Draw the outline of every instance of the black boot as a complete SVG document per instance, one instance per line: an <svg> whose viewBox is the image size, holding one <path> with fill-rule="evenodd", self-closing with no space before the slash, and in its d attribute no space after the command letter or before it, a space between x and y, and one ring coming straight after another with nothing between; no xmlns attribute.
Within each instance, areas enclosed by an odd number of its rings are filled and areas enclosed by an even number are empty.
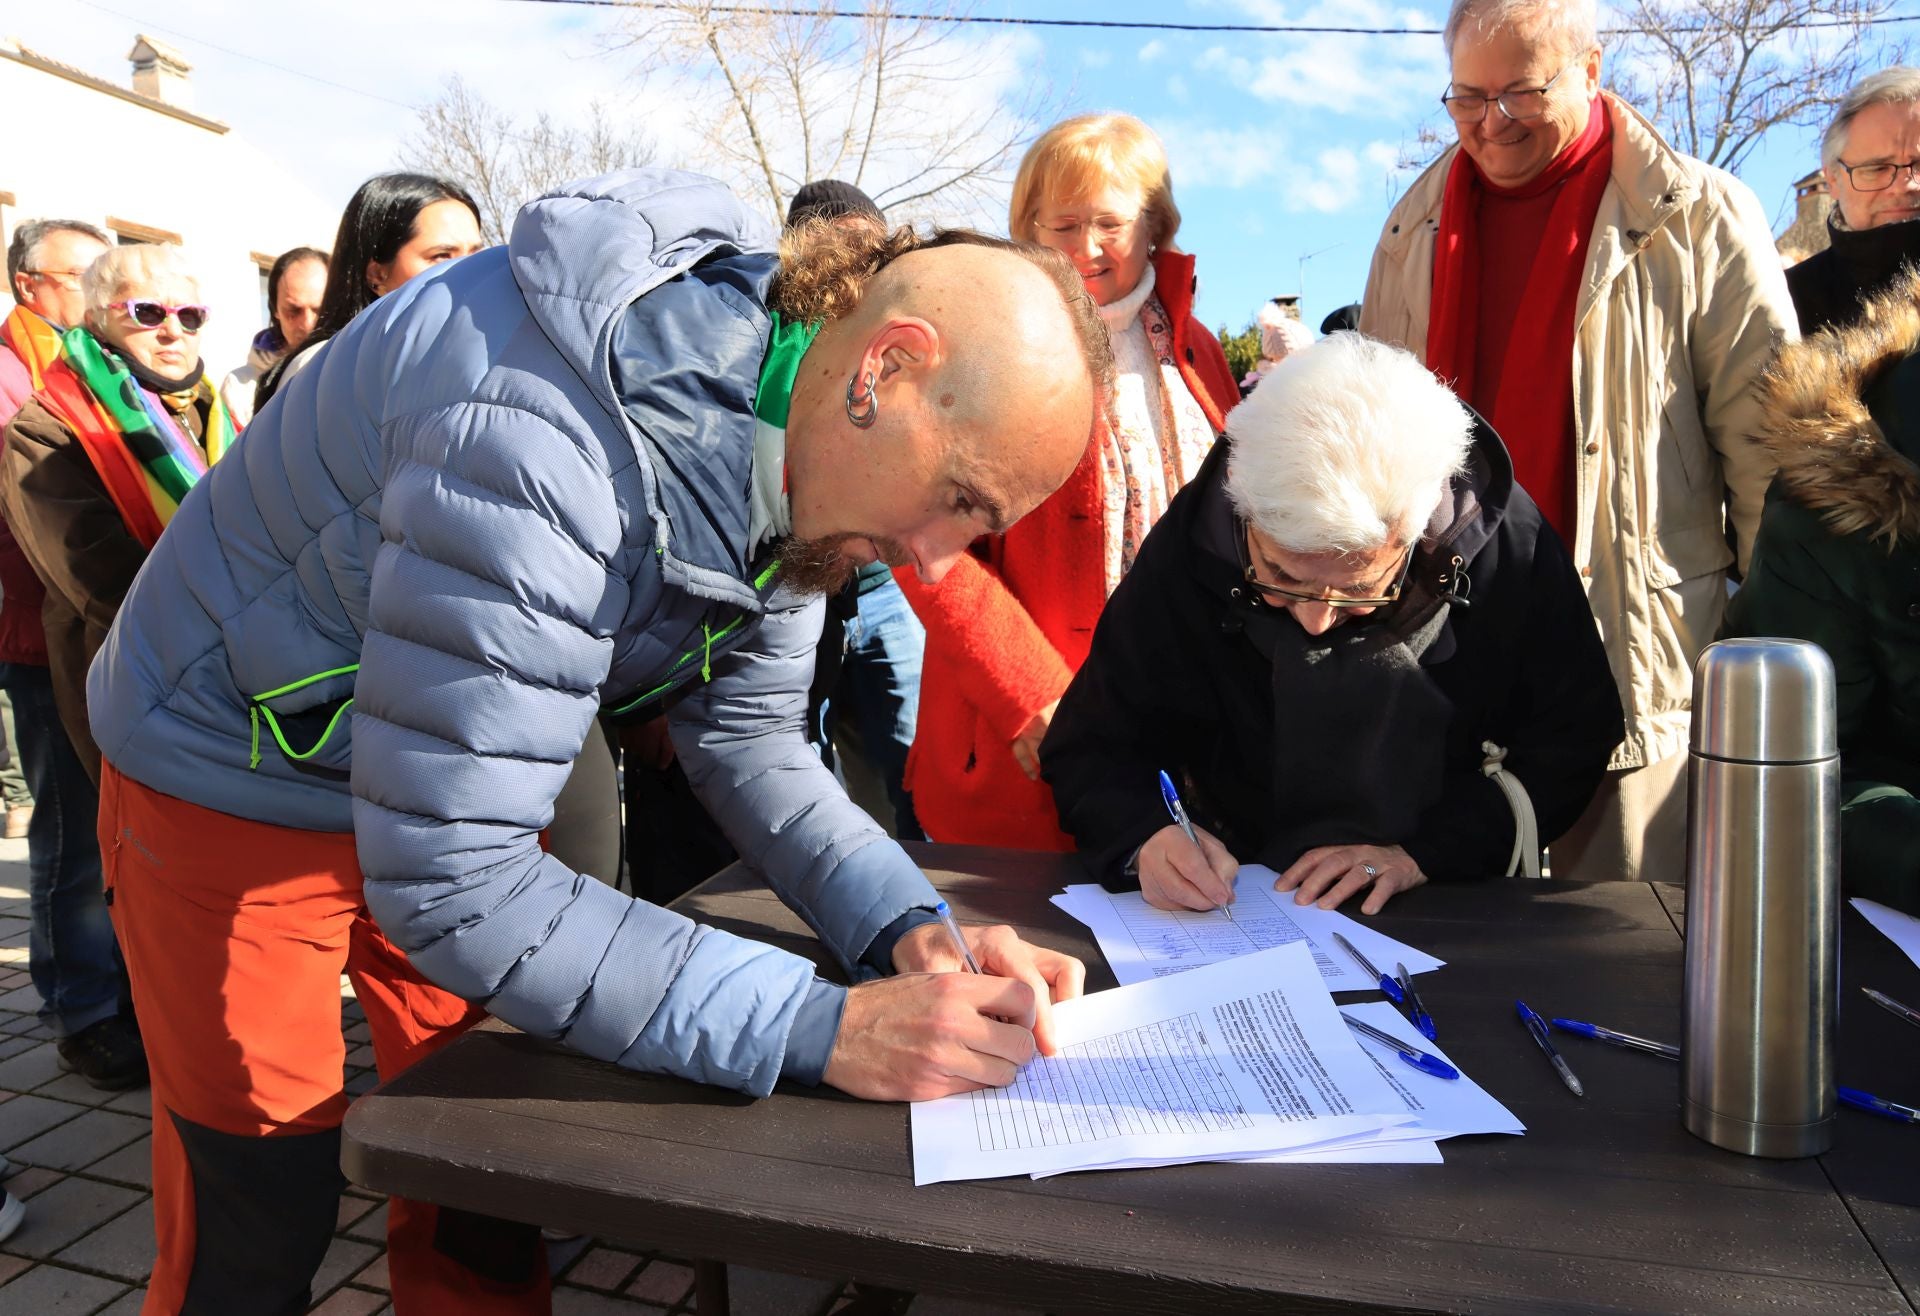
<svg viewBox="0 0 1920 1316"><path fill-rule="evenodd" d="M79 1073L92 1087L107 1091L116 1091L143 1086L148 1082L148 1066L143 1044L137 1029L124 1018L114 1016L99 1021L56 1043L60 1066L63 1070Z"/></svg>

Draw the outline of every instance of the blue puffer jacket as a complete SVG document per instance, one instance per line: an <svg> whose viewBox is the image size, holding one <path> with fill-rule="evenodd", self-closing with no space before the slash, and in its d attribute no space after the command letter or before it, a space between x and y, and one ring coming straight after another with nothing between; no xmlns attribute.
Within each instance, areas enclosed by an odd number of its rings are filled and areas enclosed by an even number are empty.
<svg viewBox="0 0 1920 1316"><path fill-rule="evenodd" d="M822 610L745 560L753 398L771 327L764 299L777 267L769 232L717 183L692 174L640 170L577 183L522 210L509 243L414 280L356 319L256 417L239 446L187 497L129 594L88 680L93 732L115 768L151 788L233 815L293 828L355 832L369 910L426 976L522 1028L607 1060L764 1094L772 1087L803 1000L816 1019L820 994L807 961L629 898L541 853L537 838L598 710L672 700L673 737L696 787L738 848L856 976L877 931L938 899L916 867L843 793L803 740L804 706Z"/></svg>

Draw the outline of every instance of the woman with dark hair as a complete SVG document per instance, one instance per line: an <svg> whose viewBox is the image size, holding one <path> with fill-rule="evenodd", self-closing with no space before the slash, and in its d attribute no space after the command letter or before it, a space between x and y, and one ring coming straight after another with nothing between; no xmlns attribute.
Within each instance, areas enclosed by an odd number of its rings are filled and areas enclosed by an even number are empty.
<svg viewBox="0 0 1920 1316"><path fill-rule="evenodd" d="M301 368L315 350L381 296L437 264L472 254L484 246L476 203L465 189L449 181L411 172L378 175L363 183L346 206L335 241L318 321L303 350L286 358L264 377L256 390L255 411L263 407L281 385Z"/></svg>

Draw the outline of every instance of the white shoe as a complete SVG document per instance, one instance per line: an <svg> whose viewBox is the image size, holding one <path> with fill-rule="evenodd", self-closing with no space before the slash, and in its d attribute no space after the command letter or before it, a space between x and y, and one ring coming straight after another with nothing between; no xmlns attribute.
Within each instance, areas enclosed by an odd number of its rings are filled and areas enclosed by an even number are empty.
<svg viewBox="0 0 1920 1316"><path fill-rule="evenodd" d="M0 1198L5 1198L0 1204L0 1242L4 1242L16 1232L25 1219L26 1211L24 1203L7 1192L0 1190Z"/></svg>

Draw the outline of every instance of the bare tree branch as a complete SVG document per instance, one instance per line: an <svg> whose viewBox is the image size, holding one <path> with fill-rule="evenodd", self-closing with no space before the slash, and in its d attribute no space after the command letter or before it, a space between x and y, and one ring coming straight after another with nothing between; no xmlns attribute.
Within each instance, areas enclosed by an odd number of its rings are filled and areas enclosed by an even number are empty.
<svg viewBox="0 0 1920 1316"><path fill-rule="evenodd" d="M562 126L545 112L524 124L484 99L455 76L434 102L418 111L415 124L403 142L399 158L402 167L458 183L472 194L480 212L483 235L493 244L504 241L515 214L528 201L571 179L649 163L655 154L651 140L640 129L618 125L599 102L591 103L586 123L580 127Z"/></svg>
<svg viewBox="0 0 1920 1316"><path fill-rule="evenodd" d="M1609 84L1648 114L1679 150L1736 173L1773 127L1813 127L1822 124L1850 87L1869 72L1906 60L1908 46L1871 22L1892 12L1896 0L1624 0L1615 8L1616 26L1627 31L1609 54Z"/></svg>
<svg viewBox="0 0 1920 1316"><path fill-rule="evenodd" d="M941 216L985 221L998 209L1019 147L1055 107L1045 88L1022 84L1008 97L992 92L1006 80L1005 40L983 41L920 13L900 13L894 0L865 0L860 19L832 17L848 0L802 0L787 13L720 14L712 0L680 0L629 10L622 43L649 70L672 70L710 88L715 111L703 117L699 160L781 219L791 192L806 180L839 176L865 189L900 222Z"/></svg>

